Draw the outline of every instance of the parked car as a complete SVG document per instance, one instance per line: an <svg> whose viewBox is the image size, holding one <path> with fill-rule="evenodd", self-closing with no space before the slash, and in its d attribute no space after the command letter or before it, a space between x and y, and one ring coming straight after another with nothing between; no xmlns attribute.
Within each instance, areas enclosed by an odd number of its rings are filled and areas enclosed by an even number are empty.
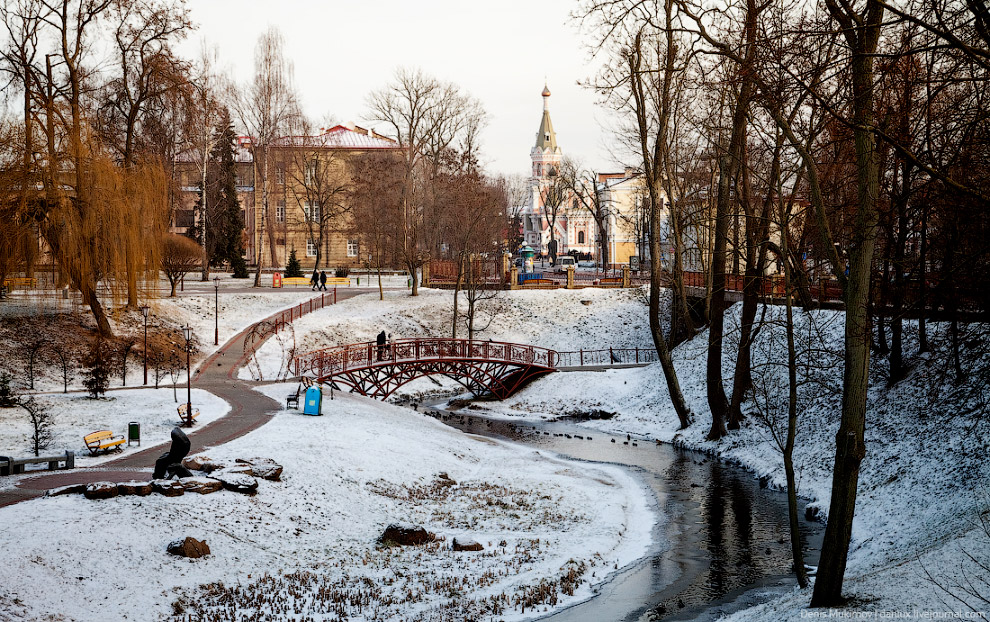
<svg viewBox="0 0 990 622"><path fill-rule="evenodd" d="M555 271L562 273L566 272L568 266L575 266L576 268L577 263L574 257L570 255L564 255L558 257L555 264Z"/></svg>

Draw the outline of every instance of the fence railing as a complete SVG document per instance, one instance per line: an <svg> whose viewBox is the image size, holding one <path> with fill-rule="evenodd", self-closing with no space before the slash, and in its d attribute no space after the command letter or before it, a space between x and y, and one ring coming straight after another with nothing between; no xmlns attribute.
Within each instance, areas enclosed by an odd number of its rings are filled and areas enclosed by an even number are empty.
<svg viewBox="0 0 990 622"><path fill-rule="evenodd" d="M556 367L602 366L613 365L644 364L658 361L656 350L652 348L609 348L607 349L585 350L562 352L556 352L558 362Z"/></svg>
<svg viewBox="0 0 990 622"><path fill-rule="evenodd" d="M271 334L277 334L280 330L284 330L287 325L306 314L336 303L337 295L336 287L334 290L302 302L256 324L252 329L255 333L254 340L259 342Z"/></svg>

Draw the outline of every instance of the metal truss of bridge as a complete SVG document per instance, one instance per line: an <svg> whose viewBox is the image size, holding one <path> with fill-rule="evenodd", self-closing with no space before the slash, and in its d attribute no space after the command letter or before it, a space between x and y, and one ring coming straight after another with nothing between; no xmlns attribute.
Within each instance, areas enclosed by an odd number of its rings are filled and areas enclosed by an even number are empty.
<svg viewBox="0 0 990 622"><path fill-rule="evenodd" d="M421 377L444 376L455 380L477 397L505 399L535 379L556 371L576 371L641 366L656 361L656 350L643 348L587 350L561 352L528 345L494 341L423 338L396 341L380 346L372 341L324 349L297 356L293 359L295 376L310 376L321 382L350 387L352 391L373 398L384 399L406 383Z"/></svg>
<svg viewBox="0 0 990 622"><path fill-rule="evenodd" d="M370 342L324 349L298 356L294 360L296 376L312 376L319 381L348 386L355 392L372 398L385 399L401 386L417 378L432 376L444 376L455 380L478 397L506 398L536 378L554 372L557 352L533 346L490 341L425 338L394 341L383 346Z"/></svg>

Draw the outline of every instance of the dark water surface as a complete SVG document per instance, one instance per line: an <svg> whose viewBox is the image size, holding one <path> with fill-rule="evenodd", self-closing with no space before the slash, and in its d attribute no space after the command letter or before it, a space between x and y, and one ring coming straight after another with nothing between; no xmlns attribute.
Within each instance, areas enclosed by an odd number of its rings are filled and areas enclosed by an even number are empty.
<svg viewBox="0 0 990 622"><path fill-rule="evenodd" d="M553 622L601 622L711 619L752 602L756 596L746 591L758 586L793 586L786 495L782 492L762 488L754 474L704 455L664 444L601 433L566 421L513 423L474 416L449 415L440 411L436 416L449 425L469 433L510 440L574 459L626 466L639 475L654 493L660 516L653 549L646 557L617 573L597 589L595 598L543 618ZM824 526L800 519L807 563L816 563ZM804 502L799 507L803 518Z"/></svg>

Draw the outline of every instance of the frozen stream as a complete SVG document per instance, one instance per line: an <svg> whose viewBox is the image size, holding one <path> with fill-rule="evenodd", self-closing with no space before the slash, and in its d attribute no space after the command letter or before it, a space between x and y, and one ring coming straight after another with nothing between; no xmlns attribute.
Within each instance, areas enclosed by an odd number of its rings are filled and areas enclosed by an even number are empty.
<svg viewBox="0 0 990 622"><path fill-rule="evenodd" d="M692 451L594 431L566 421L516 423L473 416L437 414L445 423L469 433L507 439L575 459L623 465L635 470L654 493L660 516L655 540L658 544L648 556L615 574L592 599L542 619L554 622L599 622L715 619L721 614L753 603L755 587L788 588L795 584L792 578L786 494L762 488L752 473ZM800 508L807 563L817 563L823 525L803 520L804 502Z"/></svg>

